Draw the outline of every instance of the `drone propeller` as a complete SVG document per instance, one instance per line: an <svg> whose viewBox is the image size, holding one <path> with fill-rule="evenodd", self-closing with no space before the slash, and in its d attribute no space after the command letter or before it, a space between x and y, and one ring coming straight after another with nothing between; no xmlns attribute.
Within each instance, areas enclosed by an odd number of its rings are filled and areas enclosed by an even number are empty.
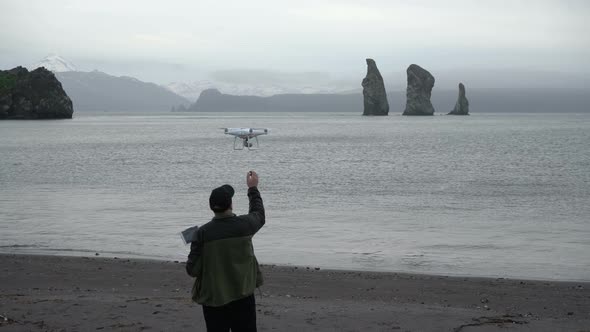
<svg viewBox="0 0 590 332"><path fill-rule="evenodd" d="M265 134L268 134L270 130L271 129L265 128L250 128L250 132L252 133L252 130L263 130Z"/></svg>

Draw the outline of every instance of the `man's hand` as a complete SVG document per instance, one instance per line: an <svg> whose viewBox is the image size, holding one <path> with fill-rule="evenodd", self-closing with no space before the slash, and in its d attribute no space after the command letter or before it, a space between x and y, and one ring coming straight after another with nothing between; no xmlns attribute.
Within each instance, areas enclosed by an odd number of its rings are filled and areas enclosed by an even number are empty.
<svg viewBox="0 0 590 332"><path fill-rule="evenodd" d="M252 170L247 173L247 177L246 180L248 188L257 187L259 179L257 173L254 171Z"/></svg>

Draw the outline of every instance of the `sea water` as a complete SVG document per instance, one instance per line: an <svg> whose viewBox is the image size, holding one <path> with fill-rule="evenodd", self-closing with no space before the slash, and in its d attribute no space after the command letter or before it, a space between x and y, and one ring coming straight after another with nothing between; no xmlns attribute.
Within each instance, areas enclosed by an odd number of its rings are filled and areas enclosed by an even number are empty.
<svg viewBox="0 0 590 332"><path fill-rule="evenodd" d="M542 279L590 280L590 114L474 114L468 117L446 116L418 117L364 117L351 113L165 114L86 114L79 111L72 120L46 121L0 121L0 252L72 255L94 255L184 260L189 250L178 235L185 228L206 223L211 217L207 199L212 188L229 182L236 190L233 206L237 214L247 213L246 174L251 168L260 174L260 190L265 203L267 223L254 238L255 252L262 263L301 265L326 268ZM233 151L233 138L223 134L223 127L270 127L270 135L261 137L259 151Z"/></svg>

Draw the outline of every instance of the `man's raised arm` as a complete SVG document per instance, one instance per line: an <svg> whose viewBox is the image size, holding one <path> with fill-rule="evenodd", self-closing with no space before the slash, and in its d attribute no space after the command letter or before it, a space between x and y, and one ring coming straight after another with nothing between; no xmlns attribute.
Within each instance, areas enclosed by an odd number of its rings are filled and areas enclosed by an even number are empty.
<svg viewBox="0 0 590 332"><path fill-rule="evenodd" d="M248 188L249 206L249 220L252 225L257 232L265 223L265 213L262 199L259 191L257 187L259 179L257 173L254 171L249 171L246 180Z"/></svg>

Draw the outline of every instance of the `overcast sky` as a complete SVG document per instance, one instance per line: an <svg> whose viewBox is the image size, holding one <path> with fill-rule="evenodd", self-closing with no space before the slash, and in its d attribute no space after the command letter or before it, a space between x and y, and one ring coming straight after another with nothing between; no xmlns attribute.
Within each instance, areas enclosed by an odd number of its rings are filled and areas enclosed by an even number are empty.
<svg viewBox="0 0 590 332"><path fill-rule="evenodd" d="M590 1L498 0L485 1L373 0L352 1L320 0L307 1L255 0L190 0L186 1L108 0L93 1L71 0L0 0L0 66L4 69L20 64L27 65L53 52L73 61L81 70L102 69L158 81L172 80L175 71L195 73L231 69L264 69L288 72L319 71L337 74L363 73L366 69L364 58L373 57L382 72L403 71L410 63L417 63L426 68L437 70L464 68L486 69L509 68L570 72L579 71L590 72Z"/></svg>

